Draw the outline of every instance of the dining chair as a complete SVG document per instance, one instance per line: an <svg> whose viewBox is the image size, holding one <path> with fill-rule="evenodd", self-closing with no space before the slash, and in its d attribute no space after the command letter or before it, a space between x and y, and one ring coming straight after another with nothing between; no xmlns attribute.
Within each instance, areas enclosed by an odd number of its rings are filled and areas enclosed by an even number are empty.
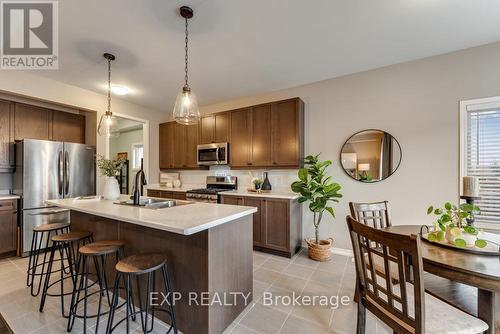
<svg viewBox="0 0 500 334"><path fill-rule="evenodd" d="M377 229L359 222L348 215L347 223L354 253L357 279L357 287L359 299L358 303L357 334L364 334L366 326L366 313L367 309L392 329L394 333L409 334L438 334L481 333L489 329L485 322L462 311L426 293L424 289L423 274L423 265L420 241L420 237L416 235L404 236ZM376 274L373 264L374 255L381 257L384 264L385 276L381 276ZM398 277L398 283L394 284L392 280L384 277L391 277L392 263L396 264ZM412 283L408 283L406 267L410 262L412 266ZM364 259L368 254L368 263Z"/></svg>
<svg viewBox="0 0 500 334"><path fill-rule="evenodd" d="M366 203L362 203L350 202L349 204L351 215L354 219L361 223L371 226L375 228L382 228L387 227L392 225L391 218L390 206L388 201L384 201L380 202Z"/></svg>
<svg viewBox="0 0 500 334"><path fill-rule="evenodd" d="M380 201L382 202L363 203L349 202L349 206L352 218L359 222L374 228L383 228L392 226L390 205L388 201ZM375 271L377 274L384 277L384 264L382 258L375 255L373 258L373 263ZM396 270L391 270L393 283L398 283L398 276ZM354 299L357 303L358 297L357 290L355 290ZM367 256L365 254L365 261L367 261L367 265L370 266ZM394 266L394 263L389 265Z"/></svg>

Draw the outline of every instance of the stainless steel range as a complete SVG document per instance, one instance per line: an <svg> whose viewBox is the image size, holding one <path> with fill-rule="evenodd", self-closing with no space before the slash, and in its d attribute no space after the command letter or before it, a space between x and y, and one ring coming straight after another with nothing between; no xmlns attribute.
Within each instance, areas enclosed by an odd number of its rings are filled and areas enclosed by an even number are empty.
<svg viewBox="0 0 500 334"><path fill-rule="evenodd" d="M190 201L202 202L213 203L220 203L220 193L226 191L234 190L237 189L237 177L231 176L207 176L206 182L207 188L195 189L187 191L186 195L186 199Z"/></svg>

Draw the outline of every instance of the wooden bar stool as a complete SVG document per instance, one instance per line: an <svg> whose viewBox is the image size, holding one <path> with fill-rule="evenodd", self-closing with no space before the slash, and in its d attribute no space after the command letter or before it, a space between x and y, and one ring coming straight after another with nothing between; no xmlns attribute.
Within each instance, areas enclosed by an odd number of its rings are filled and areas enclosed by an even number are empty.
<svg viewBox="0 0 500 334"><path fill-rule="evenodd" d="M29 256L26 285L30 288L31 295L35 297L39 294L42 286L43 279L47 272L48 263L48 258L46 248L49 248L51 237L58 234L70 232L70 223L54 223L52 224L45 224L35 227L34 226ZM40 253L44 252L42 262L40 262ZM38 284L35 284L35 278L38 278Z"/></svg>
<svg viewBox="0 0 500 334"><path fill-rule="evenodd" d="M141 318L142 331L147 334L153 330L155 317L155 311L161 311L167 313L170 317L171 322L167 334L172 330L176 334L178 333L176 323L175 312L172 295L173 292L169 275L167 269L167 261L165 256L160 254L140 254L127 257L116 264L116 268L117 272L114 285L113 296L113 301L108 320L107 329L106 333L112 333L114 329L124 321L126 321L126 333L130 332L129 318L139 314ZM155 276L156 272L160 273L163 281L165 293L168 297L168 308L162 308L158 306L154 306L150 304L150 294L155 288ZM118 289L122 278L124 282L126 291L126 317L118 321L113 327L114 314L121 306L117 307L119 293ZM139 302L139 311L137 311L130 305L132 293L132 288L131 279L135 277L137 285L137 294ZM144 307L141 296L140 275L147 275L145 302ZM148 329L148 313L151 312L151 327ZM130 312L131 308L135 311Z"/></svg>
<svg viewBox="0 0 500 334"><path fill-rule="evenodd" d="M116 255L115 261L117 262L123 258L123 250L125 242L117 240L110 241L100 241L91 243L83 246L78 249L77 271L72 297L67 328L68 333L72 328L76 317L83 319L83 333L87 332L87 319L96 318L96 322L95 333L98 333L99 322L100 316L107 314L111 306L111 300L107 286L106 265L107 256ZM99 296L97 313L88 315L88 302L90 297L96 294ZM94 282L89 285L89 277L91 274L89 269L91 260L93 261L96 273ZM106 295L109 307L107 311L102 311L102 297ZM97 290L91 292L88 290L96 284L100 285ZM78 307L83 301L83 314L78 313ZM80 297L82 291L84 296Z"/></svg>
<svg viewBox="0 0 500 334"><path fill-rule="evenodd" d="M92 232L76 232L74 231L55 235L51 239L52 243L47 272L45 276L44 286L40 304L39 311L43 312L47 295L48 296L55 297L60 297L61 301L61 312L64 318L69 316L65 314L64 307L64 297L69 295L73 292L65 292L64 287L64 281L71 278L71 287L74 288L75 276L75 260L76 258L74 248L92 242ZM60 268L53 270L54 263L59 259L55 259L56 250L60 253ZM50 293L49 289L56 284L60 284L60 293ZM60 278L54 282L50 282L51 276L55 272L60 272ZM67 268L69 269L69 273L64 270Z"/></svg>

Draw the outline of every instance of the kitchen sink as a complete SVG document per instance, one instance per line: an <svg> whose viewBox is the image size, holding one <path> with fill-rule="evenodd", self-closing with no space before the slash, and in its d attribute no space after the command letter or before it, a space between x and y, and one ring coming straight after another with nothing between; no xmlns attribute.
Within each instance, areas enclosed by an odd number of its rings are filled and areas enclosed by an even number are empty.
<svg viewBox="0 0 500 334"><path fill-rule="evenodd" d="M124 201L115 202L115 204L131 206L137 206L152 209L157 209L168 208L180 205L189 204L190 202L185 201L181 201L169 199L142 198L141 198L138 205L134 205L133 201L132 199Z"/></svg>

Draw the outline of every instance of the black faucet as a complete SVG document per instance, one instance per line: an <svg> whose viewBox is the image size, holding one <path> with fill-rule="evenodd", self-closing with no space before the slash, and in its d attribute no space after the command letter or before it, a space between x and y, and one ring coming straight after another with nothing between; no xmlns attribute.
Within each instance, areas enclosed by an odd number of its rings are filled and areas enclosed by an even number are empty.
<svg viewBox="0 0 500 334"><path fill-rule="evenodd" d="M144 185L147 185L147 183L145 175L143 169L143 159L141 159L141 169L136 173L134 182L133 203L135 205L139 205L140 203L140 197L143 196ZM140 182L139 180L140 177ZM140 186L140 191L139 189Z"/></svg>

